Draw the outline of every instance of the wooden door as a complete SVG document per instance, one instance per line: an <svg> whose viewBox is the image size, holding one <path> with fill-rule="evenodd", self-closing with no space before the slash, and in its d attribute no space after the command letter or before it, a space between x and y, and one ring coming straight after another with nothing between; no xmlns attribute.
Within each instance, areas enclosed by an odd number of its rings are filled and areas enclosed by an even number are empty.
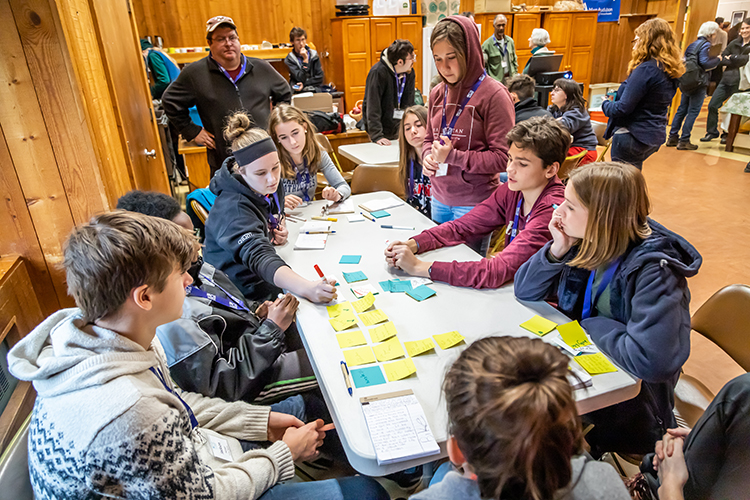
<svg viewBox="0 0 750 500"><path fill-rule="evenodd" d="M563 59L561 63L561 68L565 68L569 64L570 50L569 46L571 30L571 14L567 13L556 13L552 14L545 14L543 18L542 27L547 30L550 36L550 42L546 47L558 54L563 54Z"/></svg>
<svg viewBox="0 0 750 500"><path fill-rule="evenodd" d="M418 89L424 90L421 79L422 59L422 23L421 18L416 18L408 17L402 18L397 18L396 37L400 39L410 40L414 47L416 59L413 66L415 73L415 84Z"/></svg>
<svg viewBox="0 0 750 500"><path fill-rule="evenodd" d="M119 130L127 150L136 188L170 193L164 160L154 117L144 60L141 54L139 40L129 0L121 1L104 1L90 2L93 8L94 20L115 107Z"/></svg>
<svg viewBox="0 0 750 500"><path fill-rule="evenodd" d="M391 17L370 18L370 35L371 65L376 64L380 59L382 51L388 47L397 39L396 30L396 19Z"/></svg>
<svg viewBox="0 0 750 500"><path fill-rule="evenodd" d="M564 69L572 71L574 81L584 84L584 95L587 95L587 88L591 80L591 71L593 55L593 49L580 49L578 50L572 50L568 56L568 64Z"/></svg>
<svg viewBox="0 0 750 500"><path fill-rule="evenodd" d="M518 62L519 71L521 73L531 55L531 49L528 41L534 28L539 28L541 25L541 14L522 13L513 15L512 31L512 37L514 40Z"/></svg>
<svg viewBox="0 0 750 500"><path fill-rule="evenodd" d="M586 12L578 14L572 14L571 27L571 49L593 48L595 44L597 24L597 12L591 13Z"/></svg>
<svg viewBox="0 0 750 500"><path fill-rule="evenodd" d="M345 83L345 97L347 106L351 109L357 101L364 98L366 78L371 66L370 19L364 19L343 20L342 33L343 52L345 60L344 65Z"/></svg>

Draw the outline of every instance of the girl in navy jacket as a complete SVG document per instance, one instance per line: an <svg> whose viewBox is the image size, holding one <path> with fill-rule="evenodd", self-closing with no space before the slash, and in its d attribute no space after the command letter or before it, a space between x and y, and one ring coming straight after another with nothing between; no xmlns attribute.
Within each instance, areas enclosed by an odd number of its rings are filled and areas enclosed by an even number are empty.
<svg viewBox="0 0 750 500"><path fill-rule="evenodd" d="M622 368L642 380L641 391L636 398L585 415L584 420L596 426L586 435L595 457L607 451L642 454L649 452L668 427L676 426L673 413L674 387L690 350L690 296L686 279L696 274L703 260L696 249L683 238L647 217L650 208L645 181L640 171L629 165L607 162L590 164L571 172L565 194L565 201L557 208L549 226L553 239L520 268L515 277L515 294L519 300L555 300L560 310L573 319L578 319L596 345Z"/></svg>

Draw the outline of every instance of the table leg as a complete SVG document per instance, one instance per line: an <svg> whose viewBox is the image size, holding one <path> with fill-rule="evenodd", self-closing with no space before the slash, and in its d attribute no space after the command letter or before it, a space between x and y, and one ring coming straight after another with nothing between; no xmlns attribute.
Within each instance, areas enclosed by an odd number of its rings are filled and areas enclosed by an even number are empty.
<svg viewBox="0 0 750 500"><path fill-rule="evenodd" d="M728 153L733 151L733 145L734 141L739 129L741 121L741 115L736 114L732 114L730 119L729 128L727 132L727 139L725 149Z"/></svg>

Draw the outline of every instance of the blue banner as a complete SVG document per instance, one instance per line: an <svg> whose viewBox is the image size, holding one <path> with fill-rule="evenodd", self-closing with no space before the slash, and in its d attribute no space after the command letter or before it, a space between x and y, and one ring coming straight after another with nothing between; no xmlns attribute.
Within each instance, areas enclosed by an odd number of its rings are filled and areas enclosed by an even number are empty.
<svg viewBox="0 0 750 500"><path fill-rule="evenodd" d="M586 8L593 10L599 10L598 18L598 22L615 22L619 20L620 10L620 0L586 0Z"/></svg>

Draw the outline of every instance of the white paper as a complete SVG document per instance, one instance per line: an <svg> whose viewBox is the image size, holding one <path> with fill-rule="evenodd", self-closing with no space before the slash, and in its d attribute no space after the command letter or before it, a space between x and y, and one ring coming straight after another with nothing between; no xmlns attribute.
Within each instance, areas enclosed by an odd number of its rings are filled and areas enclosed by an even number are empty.
<svg viewBox="0 0 750 500"><path fill-rule="evenodd" d="M300 232L329 231L332 223L329 221L306 221L300 229Z"/></svg>
<svg viewBox="0 0 750 500"><path fill-rule="evenodd" d="M393 115L393 119L396 120L400 120L402 119L404 114L404 110L398 109L394 109Z"/></svg>
<svg viewBox="0 0 750 500"><path fill-rule="evenodd" d="M357 222L361 222L365 221L365 217L360 214L349 214L351 215L347 215L348 222L351 223Z"/></svg>
<svg viewBox="0 0 750 500"><path fill-rule="evenodd" d="M355 211L353 202L349 199L344 201L336 203L332 203L328 205L327 214L331 215L354 212Z"/></svg>
<svg viewBox="0 0 750 500"><path fill-rule="evenodd" d="M412 287L415 288L422 285L429 285L434 283L429 279L427 278L410 278L409 281L411 281Z"/></svg>
<svg viewBox="0 0 750 500"><path fill-rule="evenodd" d="M327 241L327 234L306 234L302 233L298 235L294 248L295 250L324 249Z"/></svg>
<svg viewBox="0 0 750 500"><path fill-rule="evenodd" d="M443 176L447 175L448 169L448 164L446 163L439 163L437 171L435 175L436 177Z"/></svg>
<svg viewBox="0 0 750 500"><path fill-rule="evenodd" d="M374 296L380 293L373 285L369 284L363 285L350 287L353 293L357 298L361 298L369 293L373 293Z"/></svg>
<svg viewBox="0 0 750 500"><path fill-rule="evenodd" d="M362 407L368 429L376 454L378 464L382 465L437 454L441 451L434 438L423 410L415 395L409 394L390 398L363 403Z"/></svg>
<svg viewBox="0 0 750 500"><path fill-rule="evenodd" d="M208 438L212 452L215 457L229 462L233 461L228 443L226 439L210 434L208 434Z"/></svg>
<svg viewBox="0 0 750 500"><path fill-rule="evenodd" d="M404 201L396 198L382 198L368 201L362 204L369 212L384 210L404 205Z"/></svg>

